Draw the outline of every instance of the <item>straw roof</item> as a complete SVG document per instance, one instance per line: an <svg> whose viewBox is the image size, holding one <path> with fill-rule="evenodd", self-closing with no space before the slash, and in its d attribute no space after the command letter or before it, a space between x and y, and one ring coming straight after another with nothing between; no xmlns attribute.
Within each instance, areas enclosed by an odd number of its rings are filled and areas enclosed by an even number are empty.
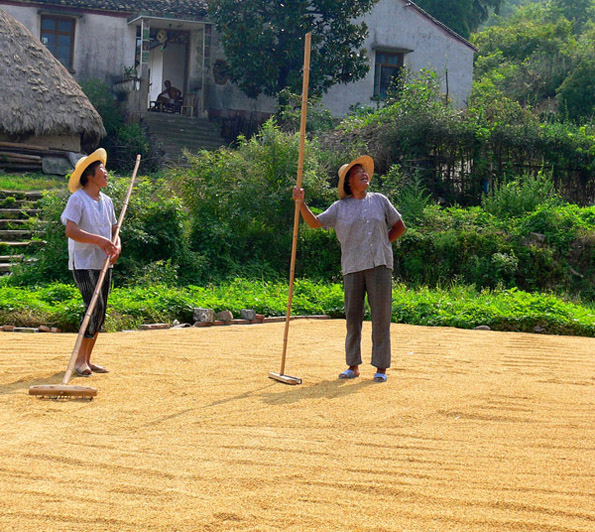
<svg viewBox="0 0 595 532"><path fill-rule="evenodd" d="M0 107L0 131L10 135L81 135L84 144L96 144L106 133L100 116L69 72L25 26L0 9L0 92L3 96L3 103Z"/></svg>

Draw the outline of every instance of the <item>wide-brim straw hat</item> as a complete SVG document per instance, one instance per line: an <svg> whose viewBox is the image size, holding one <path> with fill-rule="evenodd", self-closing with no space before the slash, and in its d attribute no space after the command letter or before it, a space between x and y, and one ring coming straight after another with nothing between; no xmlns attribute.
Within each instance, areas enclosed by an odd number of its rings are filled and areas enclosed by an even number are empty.
<svg viewBox="0 0 595 532"><path fill-rule="evenodd" d="M107 154L106 149L100 148L87 156L83 157L77 161L75 168L70 177L68 185L68 190L72 193L81 188L80 177L87 167L93 163L99 161L105 166L107 161Z"/></svg>
<svg viewBox="0 0 595 532"><path fill-rule="evenodd" d="M344 189L345 178L351 168L356 165L361 165L369 176L371 182L374 171L374 163L373 158L367 155L363 155L347 164L342 165L338 171L339 180L337 190L339 199L343 199L349 196Z"/></svg>

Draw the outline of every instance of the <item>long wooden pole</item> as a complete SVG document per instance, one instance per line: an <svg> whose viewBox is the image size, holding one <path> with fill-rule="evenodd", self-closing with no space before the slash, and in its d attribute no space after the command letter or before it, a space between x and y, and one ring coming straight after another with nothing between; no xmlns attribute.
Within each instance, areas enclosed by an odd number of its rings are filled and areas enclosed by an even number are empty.
<svg viewBox="0 0 595 532"><path fill-rule="evenodd" d="M311 38L311 33L306 33L305 38L303 78L300 129L300 139L296 187L301 188L302 182L305 139L307 110L309 78ZM290 267L289 289L283 342L283 347L280 374L284 375L287 350L289 327L294 283L297 242L299 227L300 207L299 202L295 202L294 221L291 258Z"/></svg>
<svg viewBox="0 0 595 532"><path fill-rule="evenodd" d="M79 331L62 383L64 385L68 384L73 372L77 356L81 346L85 331L87 327L96 304L110 263L110 257L108 256L105 261L100 273L93 295L82 322ZM120 231L127 208L140 162L141 156L137 155L136 161L131 180L117 224L115 232L112 238L114 245L117 243Z"/></svg>

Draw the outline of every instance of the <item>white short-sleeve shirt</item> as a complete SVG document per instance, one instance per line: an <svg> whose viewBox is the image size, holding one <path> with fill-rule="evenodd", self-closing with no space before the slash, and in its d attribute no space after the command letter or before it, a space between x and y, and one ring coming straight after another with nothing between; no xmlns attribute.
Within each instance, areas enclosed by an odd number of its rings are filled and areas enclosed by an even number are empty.
<svg viewBox="0 0 595 532"><path fill-rule="evenodd" d="M90 233L99 235L111 240L112 236L112 227L117 223L115 215L113 203L110 197L100 192L99 200L93 200L83 189L79 189L71 195L61 216L61 221L65 226L70 219L81 229ZM69 261L68 265L70 270L94 269L98 270L102 269L107 255L101 248L94 244L78 242L69 238L68 243Z"/></svg>

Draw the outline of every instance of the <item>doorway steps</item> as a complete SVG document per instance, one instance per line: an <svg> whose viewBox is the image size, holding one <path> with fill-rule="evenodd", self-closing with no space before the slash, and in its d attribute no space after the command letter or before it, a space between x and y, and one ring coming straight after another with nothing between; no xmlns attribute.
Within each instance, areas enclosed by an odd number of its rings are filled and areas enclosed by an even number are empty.
<svg viewBox="0 0 595 532"><path fill-rule="evenodd" d="M34 239L34 231L30 229L32 225L31 219L36 218L40 211L36 205L43 195L39 192L0 191L0 275L9 274L16 262L33 260L29 255L34 246L41 243Z"/></svg>
<svg viewBox="0 0 595 532"><path fill-rule="evenodd" d="M143 123L148 130L151 139L158 142L164 152L166 161L173 165L186 165L187 161L183 154L184 149L196 154L200 150L214 150L226 145L225 139L221 138L219 125L205 118L184 116L179 114L158 112L146 112L143 116Z"/></svg>

